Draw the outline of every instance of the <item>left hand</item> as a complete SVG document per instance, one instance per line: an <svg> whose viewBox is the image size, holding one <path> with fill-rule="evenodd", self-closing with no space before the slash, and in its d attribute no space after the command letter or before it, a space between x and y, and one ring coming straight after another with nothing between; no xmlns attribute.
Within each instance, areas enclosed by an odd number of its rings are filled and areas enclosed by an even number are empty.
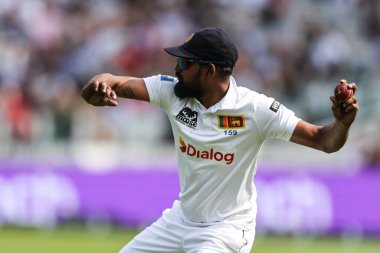
<svg viewBox="0 0 380 253"><path fill-rule="evenodd" d="M339 103L335 97L334 96L330 96L330 100L332 101L332 105L331 108L335 119L337 123L341 123L342 124L346 127L350 127L354 120L359 110L359 106L357 98L355 97L355 93L357 89L357 87L355 83L350 83L347 87L353 91L353 96L347 100L343 103ZM347 81L343 79L339 81L342 83L343 82L347 83Z"/></svg>

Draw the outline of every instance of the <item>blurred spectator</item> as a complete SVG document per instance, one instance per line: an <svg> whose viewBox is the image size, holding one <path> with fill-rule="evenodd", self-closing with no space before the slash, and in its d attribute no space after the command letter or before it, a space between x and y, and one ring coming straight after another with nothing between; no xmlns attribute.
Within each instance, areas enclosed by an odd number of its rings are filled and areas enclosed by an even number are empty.
<svg viewBox="0 0 380 253"><path fill-rule="evenodd" d="M295 113L307 120L322 120L329 112L329 108L323 107L316 97L328 97L332 92L333 84L343 78L366 85L366 89L360 89L364 96L373 96L371 87L375 87L379 78L380 60L380 13L379 0L334 0L326 1L304 0L205 0L201 1L179 0L140 1L136 0L35 0L31 1L17 0L1 0L0 5L0 119L6 127L0 128L0 145L10 142L28 142L32 144L46 143L52 147L59 141L71 143L99 138L112 142L119 140L138 143L142 137L146 143L164 143L172 137L167 134L168 124L165 117L150 106L143 106L139 103L121 103L119 110L123 110L128 119L118 119L108 110L97 110L94 115L86 110L87 105L79 100L79 90L94 73L104 72L142 76L162 73L174 75L175 61L162 52L163 47L177 44L185 39L191 31L204 26L220 26L233 36L239 46L240 58L234 75L240 84L274 97L292 109L301 108ZM93 125L87 133L82 131L89 119ZM145 119L144 128L135 123L140 120L143 114ZM102 129L106 124L109 132L105 133ZM111 126L104 123L110 121L115 123ZM161 122L159 128L154 122Z"/></svg>
<svg viewBox="0 0 380 253"><path fill-rule="evenodd" d="M10 125L11 130L10 132L13 142L22 142L29 143L32 139L32 128L31 130L32 122L32 108L29 102L24 93L19 89L15 88L15 89L7 89L7 95L5 103L6 114L6 118Z"/></svg>
<svg viewBox="0 0 380 253"><path fill-rule="evenodd" d="M375 169L379 170L380 168L380 145L378 145L373 148L375 149L370 150L366 150L364 153L364 160L366 168L373 170Z"/></svg>

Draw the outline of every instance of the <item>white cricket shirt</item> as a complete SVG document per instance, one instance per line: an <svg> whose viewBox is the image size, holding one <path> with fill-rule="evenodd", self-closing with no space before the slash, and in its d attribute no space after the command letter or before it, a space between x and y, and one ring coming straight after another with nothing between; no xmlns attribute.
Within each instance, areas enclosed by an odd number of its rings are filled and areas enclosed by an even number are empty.
<svg viewBox="0 0 380 253"><path fill-rule="evenodd" d="M231 76L229 90L224 98L216 104L206 109L196 98L180 99L174 95L174 89L177 79L166 75L158 75L144 79L149 94L150 102L160 106L167 114L171 123L174 136L178 162L180 189L180 200L181 208L186 219L190 222L201 225L218 222L228 222L245 227L254 226L257 208L256 203L256 191L253 180L256 170L256 163L258 154L265 139L270 138L278 138L289 141L295 127L300 119L295 116L293 112L273 99L243 87L238 87L235 81Z"/></svg>

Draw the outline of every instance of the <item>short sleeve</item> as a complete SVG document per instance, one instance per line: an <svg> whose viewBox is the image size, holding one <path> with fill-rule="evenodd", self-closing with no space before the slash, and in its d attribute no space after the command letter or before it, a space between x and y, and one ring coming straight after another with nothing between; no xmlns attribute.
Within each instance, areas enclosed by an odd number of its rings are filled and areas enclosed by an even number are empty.
<svg viewBox="0 0 380 253"><path fill-rule="evenodd" d="M147 89L149 96L150 103L154 104L159 106L166 111L175 98L174 89L174 85L179 81L175 78L167 75L158 75L149 77L143 79L147 88Z"/></svg>
<svg viewBox="0 0 380 253"><path fill-rule="evenodd" d="M290 110L280 103L272 98L267 97L264 95L260 95L259 103L257 105L257 110L255 114L256 119L259 129L260 134L263 139L268 138L277 138L289 141L296 126L300 119L295 116L294 112Z"/></svg>

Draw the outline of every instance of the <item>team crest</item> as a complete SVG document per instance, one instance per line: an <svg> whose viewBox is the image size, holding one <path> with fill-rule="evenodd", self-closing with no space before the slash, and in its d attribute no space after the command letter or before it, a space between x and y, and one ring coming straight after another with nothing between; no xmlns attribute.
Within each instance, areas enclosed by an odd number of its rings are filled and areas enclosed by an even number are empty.
<svg viewBox="0 0 380 253"><path fill-rule="evenodd" d="M219 115L217 116L218 120L218 127L224 129L234 129L245 128L245 120L244 115Z"/></svg>
<svg viewBox="0 0 380 253"><path fill-rule="evenodd" d="M182 109L175 118L177 120L187 126L192 128L196 128L197 126L197 122L198 112L194 111L187 107L186 107Z"/></svg>
<svg viewBox="0 0 380 253"><path fill-rule="evenodd" d="M166 75L161 75L161 81L167 81L174 82L175 78L174 80L174 77Z"/></svg>

